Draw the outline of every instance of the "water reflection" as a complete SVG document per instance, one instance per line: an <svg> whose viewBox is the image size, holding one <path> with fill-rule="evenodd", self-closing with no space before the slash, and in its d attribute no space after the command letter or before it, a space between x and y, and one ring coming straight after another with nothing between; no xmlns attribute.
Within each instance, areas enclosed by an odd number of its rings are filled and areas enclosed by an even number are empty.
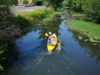
<svg viewBox="0 0 100 75"><path fill-rule="evenodd" d="M73 33L73 38L75 38L75 40L79 43L82 48L89 48L85 51L86 53L86 55L91 57L96 58L96 63L100 62L100 44L91 42L88 40L88 37L81 34L78 32L69 30ZM79 38L80 37L82 38Z"/></svg>
<svg viewBox="0 0 100 75"><path fill-rule="evenodd" d="M57 31L61 28L59 26L61 22L61 17L60 16L56 16L54 17L53 17L52 21L48 21L48 23L45 23L43 26L42 24L39 32L40 37L39 38L39 39L44 38L45 38L44 34L48 32L56 33L57 36L61 34Z"/></svg>
<svg viewBox="0 0 100 75"><path fill-rule="evenodd" d="M34 25L29 31L31 32L27 34L26 32L26 36L23 37L15 41L15 44L13 41L13 44L12 44L14 48L13 49L12 47L13 51L10 51L10 55L11 53L14 55L10 56L16 58L15 60L17 61L18 60L23 60L32 56L35 57L39 52L40 54L40 52L45 50L46 52L46 47L47 39L44 34L47 32L50 32L58 34L57 35L57 36L61 34L57 31L61 28L59 26L61 22L61 17L60 16L56 16L50 21L49 21L46 23L42 25ZM33 45L36 44L38 45ZM11 59L10 61L12 61ZM33 51L34 50L36 51Z"/></svg>

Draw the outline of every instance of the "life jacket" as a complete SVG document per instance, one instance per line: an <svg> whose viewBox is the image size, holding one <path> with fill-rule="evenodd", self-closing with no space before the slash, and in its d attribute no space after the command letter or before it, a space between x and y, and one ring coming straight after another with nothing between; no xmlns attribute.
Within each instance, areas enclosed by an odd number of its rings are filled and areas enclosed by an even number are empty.
<svg viewBox="0 0 100 75"><path fill-rule="evenodd" d="M48 44L51 44L51 40L48 40Z"/></svg>

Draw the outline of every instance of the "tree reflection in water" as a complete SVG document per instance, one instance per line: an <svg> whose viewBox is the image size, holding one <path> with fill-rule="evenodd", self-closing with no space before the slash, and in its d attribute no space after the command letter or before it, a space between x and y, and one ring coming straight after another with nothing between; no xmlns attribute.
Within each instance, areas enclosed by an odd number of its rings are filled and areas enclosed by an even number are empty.
<svg viewBox="0 0 100 75"><path fill-rule="evenodd" d="M81 47L85 48L89 48L84 52L86 52L86 56L90 56L91 57L96 58L96 63L100 62L100 44L96 43L90 42L88 37L83 35L78 32L70 30L73 34L73 38L75 38L75 40L79 43ZM79 38L80 37L82 38Z"/></svg>

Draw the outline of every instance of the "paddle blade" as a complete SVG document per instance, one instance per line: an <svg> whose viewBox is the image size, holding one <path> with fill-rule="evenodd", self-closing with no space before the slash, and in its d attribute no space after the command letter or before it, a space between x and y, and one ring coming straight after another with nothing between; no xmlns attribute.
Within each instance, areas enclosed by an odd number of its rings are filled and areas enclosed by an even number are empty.
<svg viewBox="0 0 100 75"><path fill-rule="evenodd" d="M48 33L45 33L45 36L48 37Z"/></svg>
<svg viewBox="0 0 100 75"><path fill-rule="evenodd" d="M62 44L58 43L57 42L58 46L62 46L60 45Z"/></svg>

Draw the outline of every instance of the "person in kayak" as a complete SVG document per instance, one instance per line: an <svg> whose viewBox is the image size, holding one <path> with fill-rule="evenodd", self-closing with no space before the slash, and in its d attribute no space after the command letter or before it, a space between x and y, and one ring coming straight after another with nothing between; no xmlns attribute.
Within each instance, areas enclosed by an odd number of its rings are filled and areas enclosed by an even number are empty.
<svg viewBox="0 0 100 75"><path fill-rule="evenodd" d="M52 45L55 46L55 38L56 40L55 36L52 36L51 39Z"/></svg>
<svg viewBox="0 0 100 75"><path fill-rule="evenodd" d="M54 36L52 36L52 32L47 33L49 34L48 44L50 44L54 46L56 45L55 41L56 37Z"/></svg>
<svg viewBox="0 0 100 75"><path fill-rule="evenodd" d="M50 38L49 36L48 43L49 44L50 44L54 46L55 44L55 38L56 37L52 36Z"/></svg>

